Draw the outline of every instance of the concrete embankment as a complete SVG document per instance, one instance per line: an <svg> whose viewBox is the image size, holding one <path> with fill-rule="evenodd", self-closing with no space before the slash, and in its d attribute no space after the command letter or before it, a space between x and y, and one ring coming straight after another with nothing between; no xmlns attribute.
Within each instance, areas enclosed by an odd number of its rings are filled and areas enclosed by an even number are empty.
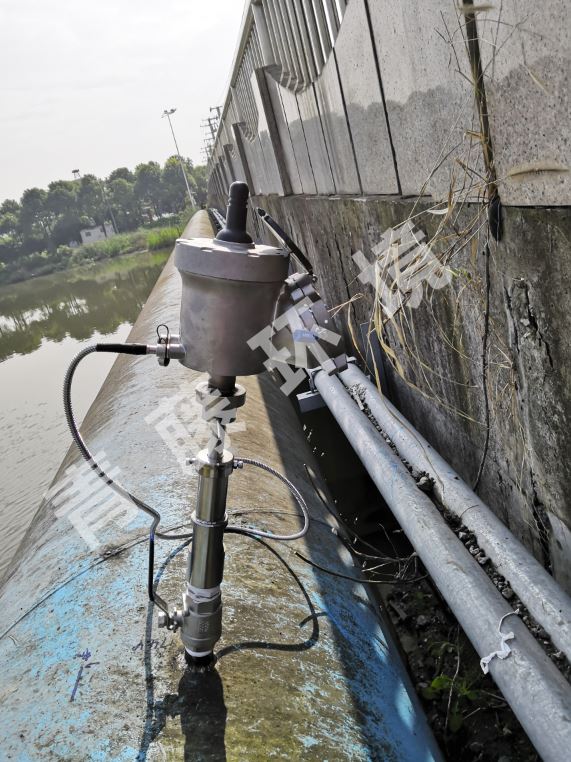
<svg viewBox="0 0 571 762"><path fill-rule="evenodd" d="M83 494L84 472L79 454L72 447L56 477L52 498L42 504L1 592L2 627L0 634L2 717L0 744L4 758L23 760L266 759L274 755L289 759L389 759L419 762L440 758L396 649L364 586L323 572L301 561L289 546L230 535L226 540L223 636L218 646L216 669L203 675L186 671L179 635L156 629L156 613L146 596L148 520L143 516L99 514L99 525L90 522L108 494L94 481ZM183 458L204 445L204 434L193 398L198 375L174 362L165 370L152 357L118 358L81 428L93 451L120 470L117 479L162 512L164 529L188 525L196 488L196 475ZM268 377L246 379L247 400L231 435L231 449L238 455L259 457L285 473L303 493L313 518L310 534L297 546L312 562L353 577L359 574L334 530L336 523L316 495L305 470L319 471L288 400ZM299 526L295 506L279 482L246 467L232 476L228 510L232 522L284 531ZM171 261L167 264L131 334L130 341L152 342L158 323L177 328L180 279ZM179 606L187 554L183 542L160 543L156 566L161 596ZM192 220L187 235L212 235L205 212ZM84 539L90 530L98 544L90 548ZM60 500L70 473L72 489Z"/></svg>

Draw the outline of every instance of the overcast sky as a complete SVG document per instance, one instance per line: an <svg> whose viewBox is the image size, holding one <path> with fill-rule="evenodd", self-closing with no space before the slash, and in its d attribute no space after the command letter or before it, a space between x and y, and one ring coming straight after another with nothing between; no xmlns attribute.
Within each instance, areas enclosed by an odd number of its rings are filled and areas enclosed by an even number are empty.
<svg viewBox="0 0 571 762"><path fill-rule="evenodd" d="M116 166L134 167L138 162L152 160L162 162L175 151L166 119L160 119L164 107L178 107L173 119L181 153L200 163L202 138L200 123L209 113L209 107L220 104L224 95L240 26L244 0L57 0L0 0L0 202L5 198L18 198L26 187L44 187L54 179L71 179L72 168L105 177Z"/></svg>

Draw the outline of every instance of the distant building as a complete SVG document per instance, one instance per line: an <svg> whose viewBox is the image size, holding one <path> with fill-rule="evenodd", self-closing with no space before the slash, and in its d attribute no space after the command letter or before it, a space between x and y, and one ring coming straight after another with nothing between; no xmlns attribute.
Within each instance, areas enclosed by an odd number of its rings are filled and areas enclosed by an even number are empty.
<svg viewBox="0 0 571 762"><path fill-rule="evenodd" d="M81 241L82 244L91 243L115 236L115 231L112 224L109 222L105 222L104 225L83 229L80 231Z"/></svg>

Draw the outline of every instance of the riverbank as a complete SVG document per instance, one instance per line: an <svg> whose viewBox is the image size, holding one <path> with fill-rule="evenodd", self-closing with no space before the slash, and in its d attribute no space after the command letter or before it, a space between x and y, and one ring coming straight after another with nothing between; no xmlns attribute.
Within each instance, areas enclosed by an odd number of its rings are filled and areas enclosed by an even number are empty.
<svg viewBox="0 0 571 762"><path fill-rule="evenodd" d="M68 273L79 267L131 254L157 251L172 247L183 230L178 226L142 228L129 233L118 234L106 239L92 243L73 247L61 245L53 252L34 253L8 264L4 263L0 270L0 286L13 284L60 272Z"/></svg>

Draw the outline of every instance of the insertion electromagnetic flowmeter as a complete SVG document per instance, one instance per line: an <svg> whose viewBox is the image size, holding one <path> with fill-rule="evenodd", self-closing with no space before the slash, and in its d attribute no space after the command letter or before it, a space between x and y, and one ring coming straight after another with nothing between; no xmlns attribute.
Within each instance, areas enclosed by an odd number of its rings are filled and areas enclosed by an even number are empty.
<svg viewBox="0 0 571 762"><path fill-rule="evenodd" d="M115 490L153 518L150 540L149 597L162 609L158 625L180 631L188 661L197 664L209 662L222 631L222 585L224 566L224 533L233 532L285 541L302 538L309 529L309 515L304 499L294 485L272 468L257 460L236 457L224 447L226 426L236 419L237 411L245 402L245 388L236 383L236 377L261 374L268 366L268 355L251 340L269 327L281 349L279 356L292 350L297 337L314 343L311 361L301 365L318 365L331 374L346 367L346 356L338 349L334 357L320 346L319 339L330 322L329 314L314 287L315 278L305 257L263 209L257 211L283 245L278 247L254 243L247 230L249 190L245 182L231 184L225 225L213 239L178 239L173 259L182 279L179 335L159 331L157 344L98 344L80 352L69 367L64 386L64 398L66 417L76 444L93 469ZM191 539L181 608L170 609L154 589L152 572L155 538L175 539L174 535L158 532L160 514L112 480L93 458L79 432L71 406L71 383L78 363L94 350L134 354L155 354L160 364L166 367L173 359L192 370L205 372L208 378L196 386L196 395L211 432L207 447L190 460L198 475L196 506L191 518ZM290 489L304 516L303 528L289 535L279 535L255 529L229 527L226 511L228 480L233 471L245 464L259 466L280 479ZM308 272L291 272L291 254L307 266ZM291 329L283 331L284 316Z"/></svg>

